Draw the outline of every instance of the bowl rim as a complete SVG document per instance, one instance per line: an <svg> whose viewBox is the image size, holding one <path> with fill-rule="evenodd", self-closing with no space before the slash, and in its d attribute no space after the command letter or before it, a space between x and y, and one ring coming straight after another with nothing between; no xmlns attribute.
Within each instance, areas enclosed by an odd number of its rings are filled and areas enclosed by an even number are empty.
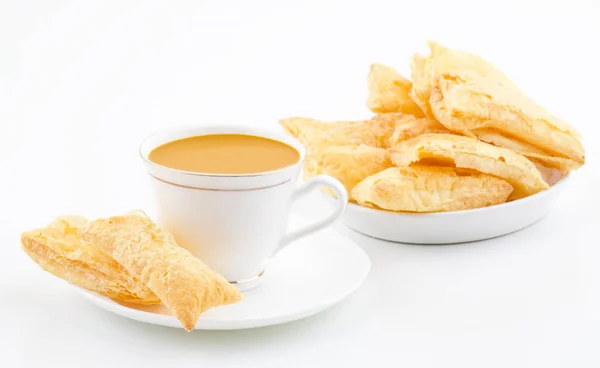
<svg viewBox="0 0 600 368"><path fill-rule="evenodd" d="M372 213L393 215L394 216L446 217L488 211L498 210L526 204L526 203L540 199L554 191L561 190L562 188L571 178L573 171L571 171L560 180L548 189L539 192L533 195L513 201L490 206L472 209L443 212L433 212L429 213L425 212L421 213L415 212L399 212L362 206L358 204L349 202L348 204L347 211L351 209L355 211L362 211L368 214ZM329 199L331 199L327 194L323 194Z"/></svg>

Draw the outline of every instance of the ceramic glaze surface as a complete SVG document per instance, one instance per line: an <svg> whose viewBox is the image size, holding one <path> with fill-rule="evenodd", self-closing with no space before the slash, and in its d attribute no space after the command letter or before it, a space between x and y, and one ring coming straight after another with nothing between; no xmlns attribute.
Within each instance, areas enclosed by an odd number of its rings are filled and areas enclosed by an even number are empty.
<svg viewBox="0 0 600 368"><path fill-rule="evenodd" d="M241 284L250 280L255 284L261 279L256 277L264 271L266 262L286 245L301 237L329 226L336 222L344 212L347 204L347 194L342 184L335 179L327 176L319 176L297 187L298 177L305 159L305 149L299 142L281 133L246 127L186 127L174 128L153 134L141 144L140 153L147 169L155 203L156 222L175 236L177 242L231 282ZM151 162L147 157L154 148L168 142L186 137L208 134L248 134L280 141L296 149L300 154L300 160L296 164L265 173L241 175L213 174L200 174L173 169ZM332 214L290 234L285 234L292 202L308 192L322 186L330 187L339 199Z"/></svg>
<svg viewBox="0 0 600 368"><path fill-rule="evenodd" d="M444 244L469 242L493 238L511 233L527 227L538 221L551 210L560 193L570 178L570 175L549 189L526 198L498 205L477 209L461 211L437 213L404 213L387 211L363 207L356 204L350 204L342 220L344 224L356 231L375 238L395 242L421 244ZM326 198L332 204L336 203L327 197Z"/></svg>

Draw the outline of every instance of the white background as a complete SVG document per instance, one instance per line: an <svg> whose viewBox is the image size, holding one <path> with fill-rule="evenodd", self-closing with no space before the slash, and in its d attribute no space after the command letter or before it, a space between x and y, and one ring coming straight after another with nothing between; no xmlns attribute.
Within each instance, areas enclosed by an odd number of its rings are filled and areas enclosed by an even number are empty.
<svg viewBox="0 0 600 368"><path fill-rule="evenodd" d="M0 1L0 281L0 367L76 366L217 367L375 366L420 367L600 367L600 246L597 235L600 224L600 175L598 138L600 7L599 1L364 1L278 1ZM234 122L277 128L277 119L298 114L330 120L366 118L366 76L370 62L387 63L407 75L411 53L425 50L427 38L470 51L491 60L548 109L576 126L585 137L587 162L563 193L553 213L531 228L506 237L478 243L447 246L420 246L386 243L369 239L338 226L369 253L373 264L371 275L358 291L335 308L301 322L254 330L227 332L194 332L149 326L113 316L87 304L64 283L43 272L20 251L18 240L21 231L44 225L56 215L74 213L94 217L120 213L149 204L144 172L136 153L137 145L150 131L173 125ZM307 214L320 208L317 202L301 207Z"/></svg>

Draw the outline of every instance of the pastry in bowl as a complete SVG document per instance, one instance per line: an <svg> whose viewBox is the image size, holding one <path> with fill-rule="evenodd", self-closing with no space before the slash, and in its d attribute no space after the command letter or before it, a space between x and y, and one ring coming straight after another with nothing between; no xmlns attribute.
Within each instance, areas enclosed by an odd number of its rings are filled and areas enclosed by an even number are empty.
<svg viewBox="0 0 600 368"><path fill-rule="evenodd" d="M367 105L371 111L378 113L395 113L399 112L412 115L416 117L423 117L424 113L411 97L410 94L412 89L413 83L396 72L393 68L379 64L373 64L370 68L368 76L368 85L369 93Z"/></svg>
<svg viewBox="0 0 600 368"><path fill-rule="evenodd" d="M497 147L487 143L479 141L473 138L449 134L425 134L399 143L392 148L391 160L396 165L402 167L421 162L428 162L433 165L449 165L495 176L503 179L510 183L515 189L510 199L519 199L536 193L549 187L533 163L523 156L506 148Z"/></svg>
<svg viewBox="0 0 600 368"><path fill-rule="evenodd" d="M286 132L300 140L308 148L306 177L326 173L343 182L351 197L343 221L351 228L374 237L395 241L433 244L479 240L519 230L535 222L548 213L570 173L585 163L585 156L580 134L568 123L552 115L523 93L512 80L490 63L475 55L429 42L430 55L415 54L411 63L411 80L402 76L391 67L375 63L369 69L367 81L367 105L373 116L352 122L324 123L311 119L284 119L279 122Z"/></svg>
<svg viewBox="0 0 600 368"><path fill-rule="evenodd" d="M500 146L508 148L546 166L565 170L576 169L585 163L584 152L580 134L569 124L551 114L517 88L511 80L489 63L480 58L461 51L446 48L434 42L430 42L431 55L426 58L419 56L412 66L415 79L413 85L413 94L429 114L450 130Z"/></svg>
<svg viewBox="0 0 600 368"><path fill-rule="evenodd" d="M437 121L436 120L423 117L422 118L412 115L404 113L387 113L374 116L371 120L378 123L383 126L393 126L393 131L387 140L386 147L391 147L398 143L418 136L423 134L434 133L440 133L455 134L446 128Z"/></svg>
<svg viewBox="0 0 600 368"><path fill-rule="evenodd" d="M413 212L438 212L457 211L489 206L504 203L514 189L508 182L490 175L449 167L431 167L414 165L409 167L392 167L368 177L355 186L352 192L352 197L361 205L392 211Z"/></svg>
<svg viewBox="0 0 600 368"><path fill-rule="evenodd" d="M349 203L342 221L348 227L368 236L394 242L421 244L444 244L470 242L502 236L525 228L537 222L550 212L560 194L571 177L567 176L550 188L528 197L518 200L482 207L460 210L456 207L443 212L415 212L391 210L398 207L392 207L388 210L370 203L377 202L382 206L401 203L405 206L420 197L396 199L387 195L382 196L381 201L371 196L368 202ZM419 204L411 208L420 211L433 209ZM440 195L420 192L426 198L441 198ZM485 204L465 202L465 207L480 206ZM335 199L324 196L334 207ZM454 193L450 203L456 203ZM360 194L356 194L359 199L366 200ZM356 192L358 188L360 184L355 187ZM399 196L403 196L395 192Z"/></svg>
<svg viewBox="0 0 600 368"><path fill-rule="evenodd" d="M393 120L366 120L331 122L324 122L314 119L299 117L293 117L280 120L280 124L287 134L299 140L309 151L312 150L334 145L343 145L354 146L365 145L375 147L387 147L389 138L394 130L396 122Z"/></svg>
<svg viewBox="0 0 600 368"><path fill-rule="evenodd" d="M318 175L327 175L332 176L339 180L345 187L348 193L350 194L355 185L367 177L377 173L393 165L391 164L388 150L380 148L365 146L329 146L315 151L308 157L305 165L304 174L305 179Z"/></svg>

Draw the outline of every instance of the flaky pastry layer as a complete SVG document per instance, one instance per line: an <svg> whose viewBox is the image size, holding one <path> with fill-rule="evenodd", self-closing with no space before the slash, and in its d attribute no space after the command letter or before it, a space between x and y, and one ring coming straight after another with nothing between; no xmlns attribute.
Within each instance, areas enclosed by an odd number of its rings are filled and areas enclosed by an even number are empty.
<svg viewBox="0 0 600 368"><path fill-rule="evenodd" d="M188 332L193 329L201 313L211 308L240 301L242 297L237 289L185 249L177 245L171 234L159 228L145 214L133 213L127 215L101 219L91 222L78 231L82 240L92 244L107 255L113 258L132 275L140 280L159 297L162 302L180 321Z"/></svg>
<svg viewBox="0 0 600 368"><path fill-rule="evenodd" d="M410 114L398 113L388 113L386 114L379 114L373 117L372 120L378 122L382 125L387 126L394 126L394 130L392 134L388 139L388 147L392 147L399 142L410 139L423 134L434 133L446 133L450 134L454 133L450 131L437 121L433 119L425 118L418 118Z"/></svg>
<svg viewBox="0 0 600 368"><path fill-rule="evenodd" d="M500 71L491 64L478 56L458 50L454 50L446 48L434 41L428 42L430 50L430 55L426 56L418 54L414 55L411 61L411 67L413 83L411 92L411 96L426 114L429 118L435 118L430 106L430 97L435 85L435 81L438 75L446 73L456 73L461 72L466 73L473 77L488 77L496 80L508 89L515 91L519 91L516 85Z"/></svg>
<svg viewBox="0 0 600 368"><path fill-rule="evenodd" d="M388 147L388 139L392 134L395 128L395 121L379 121L369 120L355 121L323 122L315 119L298 117L294 117L280 120L280 124L286 133L297 139L310 151L319 149L330 146L355 146L364 145L383 148Z"/></svg>
<svg viewBox="0 0 600 368"><path fill-rule="evenodd" d="M63 216L56 219L47 227L25 232L21 235L21 244L24 251L44 270L73 284L105 296L139 304L156 304L161 302L158 298L148 287L132 276L118 263L112 258L107 256L91 245L82 243L77 231L87 224L87 220L79 216Z"/></svg>
<svg viewBox="0 0 600 368"><path fill-rule="evenodd" d="M493 176L450 167L428 167L415 165L408 167L398 167L390 168L368 177L355 186L352 192L353 197L362 205L393 211L418 212L439 212L465 210L489 206L505 202L514 188L507 182Z"/></svg>
<svg viewBox="0 0 600 368"><path fill-rule="evenodd" d="M366 146L329 146L313 152L309 158L307 158L304 170L304 178L307 179L319 175L329 175L339 180L345 187L349 195L356 184L368 176L372 175L392 165L390 160L388 151L385 149Z"/></svg>
<svg viewBox="0 0 600 368"><path fill-rule="evenodd" d="M412 87L412 82L398 74L393 68L379 64L373 64L370 68L368 76L368 85L369 95L367 101L367 107L372 111L376 113L394 113L399 112L413 115L417 117L423 117L424 113L411 97L410 94Z"/></svg>
<svg viewBox="0 0 600 368"><path fill-rule="evenodd" d="M448 49L434 42L429 42L431 52L428 58L417 54L413 59L413 86L411 94L429 117L437 119L450 130L500 146L511 149L529 158L546 166L566 170L577 168L585 162L584 153L580 135L571 125L555 117L523 93L513 82L494 66L479 57L457 50Z"/></svg>
<svg viewBox="0 0 600 368"><path fill-rule="evenodd" d="M395 165L403 167L420 162L425 163L432 162L433 166L446 165L475 170L479 172L495 176L507 181L513 186L514 190L509 199L513 200L528 196L549 188L549 185L545 182L533 163L523 156L508 149L494 146L473 138L448 134L426 134L399 143L391 149L391 160Z"/></svg>

